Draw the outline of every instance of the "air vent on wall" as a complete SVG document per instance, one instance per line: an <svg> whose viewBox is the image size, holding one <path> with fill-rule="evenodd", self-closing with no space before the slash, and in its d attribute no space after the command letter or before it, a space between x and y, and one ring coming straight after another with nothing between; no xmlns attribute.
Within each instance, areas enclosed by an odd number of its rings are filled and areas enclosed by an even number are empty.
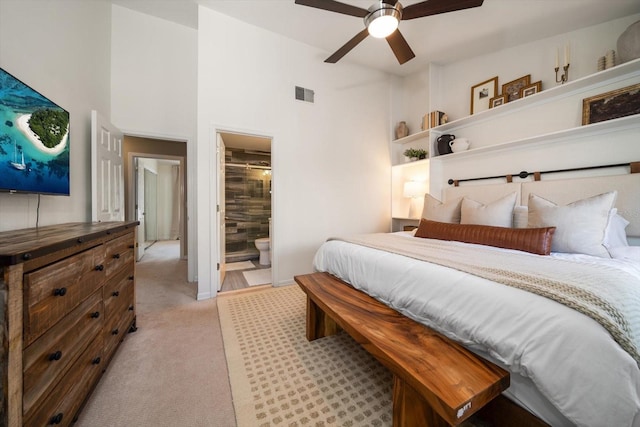
<svg viewBox="0 0 640 427"><path fill-rule="evenodd" d="M296 86L295 89L295 99L312 103L314 103L314 91L312 90Z"/></svg>

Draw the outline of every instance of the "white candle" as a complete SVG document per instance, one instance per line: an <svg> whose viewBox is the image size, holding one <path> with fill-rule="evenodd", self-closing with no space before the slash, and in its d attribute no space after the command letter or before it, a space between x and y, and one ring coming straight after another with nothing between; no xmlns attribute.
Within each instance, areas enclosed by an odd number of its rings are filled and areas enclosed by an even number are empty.
<svg viewBox="0 0 640 427"><path fill-rule="evenodd" d="M559 68L559 50L557 47L556 51L555 60L555 68Z"/></svg>
<svg viewBox="0 0 640 427"><path fill-rule="evenodd" d="M564 64L566 67L569 63L569 45L567 45L569 44L565 45L565 60Z"/></svg>

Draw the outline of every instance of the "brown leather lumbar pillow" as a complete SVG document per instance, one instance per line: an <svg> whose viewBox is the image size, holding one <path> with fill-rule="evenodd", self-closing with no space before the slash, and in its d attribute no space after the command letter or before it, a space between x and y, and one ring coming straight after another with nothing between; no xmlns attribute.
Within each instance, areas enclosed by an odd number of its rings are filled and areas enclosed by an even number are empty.
<svg viewBox="0 0 640 427"><path fill-rule="evenodd" d="M468 224L455 224L432 221L422 218L414 237L443 240L458 241L468 243L487 245L502 248L519 250L541 255L549 255L551 251L552 238L556 227L530 228L519 229L502 227Z"/></svg>

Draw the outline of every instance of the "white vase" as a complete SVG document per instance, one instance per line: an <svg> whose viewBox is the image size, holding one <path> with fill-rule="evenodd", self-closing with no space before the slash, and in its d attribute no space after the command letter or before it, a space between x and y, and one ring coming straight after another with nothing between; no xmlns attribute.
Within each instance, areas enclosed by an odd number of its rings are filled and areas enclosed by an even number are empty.
<svg viewBox="0 0 640 427"><path fill-rule="evenodd" d="M637 21L629 26L620 36L617 41L617 49L618 63L621 64L640 57L640 21Z"/></svg>

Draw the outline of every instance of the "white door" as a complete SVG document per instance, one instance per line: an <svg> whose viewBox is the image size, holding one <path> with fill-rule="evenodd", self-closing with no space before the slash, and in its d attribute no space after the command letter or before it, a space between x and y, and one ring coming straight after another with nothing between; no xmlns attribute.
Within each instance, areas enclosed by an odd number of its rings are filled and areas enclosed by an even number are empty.
<svg viewBox="0 0 640 427"><path fill-rule="evenodd" d="M139 222L139 226L137 228L137 253L136 258L139 262L145 254L145 243L146 239L145 232L145 203L144 205L145 198L144 168L138 157L134 157L133 161L135 165L135 199L136 206L135 210L136 214L136 218Z"/></svg>
<svg viewBox="0 0 640 427"><path fill-rule="evenodd" d="M144 180L145 184L144 189L144 215L146 223L145 226L145 240L148 242L154 242L158 240L157 223L157 174L150 170L145 168L144 173Z"/></svg>
<svg viewBox="0 0 640 427"><path fill-rule="evenodd" d="M91 141L92 147L92 221L124 221L124 177L122 152L123 134L114 126L103 118L97 111L93 110L91 115L92 121Z"/></svg>
<svg viewBox="0 0 640 427"><path fill-rule="evenodd" d="M225 216L226 212L225 205L225 144L220 134L216 135L216 158L218 183L217 194L217 212L216 217L218 234L218 268L219 272L218 283L218 292L221 288L226 274L226 264L225 260L226 252L225 247L226 243L225 224L226 226Z"/></svg>

